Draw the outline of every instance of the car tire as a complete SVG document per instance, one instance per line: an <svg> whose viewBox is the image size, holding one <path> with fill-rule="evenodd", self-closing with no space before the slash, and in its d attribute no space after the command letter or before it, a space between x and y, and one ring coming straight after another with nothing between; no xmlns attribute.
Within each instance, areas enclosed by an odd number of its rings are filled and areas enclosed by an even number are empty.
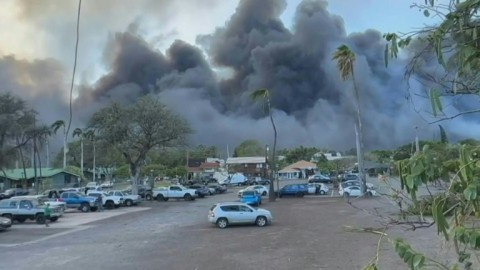
<svg viewBox="0 0 480 270"><path fill-rule="evenodd" d="M107 201L105 204L106 208L108 209L112 209L116 206L115 205L113 201Z"/></svg>
<svg viewBox="0 0 480 270"><path fill-rule="evenodd" d="M165 197L161 194L159 194L156 196L156 200L159 201L165 201Z"/></svg>
<svg viewBox="0 0 480 270"><path fill-rule="evenodd" d="M98 209L98 207L90 207L90 211L92 212L96 212Z"/></svg>
<svg viewBox="0 0 480 270"><path fill-rule="evenodd" d="M58 219L58 217L51 217L50 220L52 222L56 222Z"/></svg>
<svg viewBox="0 0 480 270"><path fill-rule="evenodd" d="M129 207L133 205L133 201L131 200L126 200L125 203L125 205Z"/></svg>
<svg viewBox="0 0 480 270"><path fill-rule="evenodd" d="M151 194L147 194L145 197L146 200L151 201L152 199L152 195Z"/></svg>
<svg viewBox="0 0 480 270"><path fill-rule="evenodd" d="M319 195L325 195L326 194L325 191L321 190L319 193L321 194Z"/></svg>
<svg viewBox="0 0 480 270"><path fill-rule="evenodd" d="M343 196L345 197L349 197L351 195L347 192L344 192Z"/></svg>
<svg viewBox="0 0 480 270"><path fill-rule="evenodd" d="M262 196L266 196L267 194L267 192L265 191L263 191Z"/></svg>
<svg viewBox="0 0 480 270"><path fill-rule="evenodd" d="M185 201L189 201L193 200L192 196L188 193L184 195L184 197Z"/></svg>
<svg viewBox="0 0 480 270"><path fill-rule="evenodd" d="M260 201L259 200L258 205L261 205L263 203Z"/></svg>
<svg viewBox="0 0 480 270"><path fill-rule="evenodd" d="M225 218L219 218L216 223L219 228L224 229L228 227L228 220Z"/></svg>
<svg viewBox="0 0 480 270"><path fill-rule="evenodd" d="M262 216L258 216L255 222L255 223L257 226L262 227L266 226L268 222L266 217Z"/></svg>
<svg viewBox="0 0 480 270"><path fill-rule="evenodd" d="M83 212L89 212L90 210L90 205L89 207L88 203L82 203L80 207L80 210Z"/></svg>
<svg viewBox="0 0 480 270"><path fill-rule="evenodd" d="M45 219L46 219L44 215L42 214L37 214L35 218L36 223L39 224L43 224L45 223Z"/></svg>
<svg viewBox="0 0 480 270"><path fill-rule="evenodd" d="M281 194L279 194L279 198L282 198L284 196Z"/></svg>
<svg viewBox="0 0 480 270"><path fill-rule="evenodd" d="M305 194L302 192L298 192L296 195L296 197L300 197L298 198L304 197Z"/></svg>
<svg viewBox="0 0 480 270"><path fill-rule="evenodd" d="M366 195L366 197L371 197L374 195L370 192L367 192Z"/></svg>

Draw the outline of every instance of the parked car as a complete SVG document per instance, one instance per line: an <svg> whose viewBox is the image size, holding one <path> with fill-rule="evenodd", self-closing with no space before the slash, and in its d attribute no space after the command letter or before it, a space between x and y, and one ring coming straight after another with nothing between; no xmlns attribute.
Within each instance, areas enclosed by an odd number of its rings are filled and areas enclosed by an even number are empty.
<svg viewBox="0 0 480 270"><path fill-rule="evenodd" d="M304 197L304 195L308 194L308 186L305 184L290 184L281 188L279 192L279 197L288 196Z"/></svg>
<svg viewBox="0 0 480 270"><path fill-rule="evenodd" d="M361 182L357 180L351 180L342 183L339 188L340 190L347 187L353 186L357 186L361 187ZM366 183L367 189L371 189L374 190L375 188L373 184L368 182Z"/></svg>
<svg viewBox="0 0 480 270"><path fill-rule="evenodd" d="M98 187L96 186L98 186L96 182L89 182L88 184L87 182L86 188L90 189L94 189Z"/></svg>
<svg viewBox="0 0 480 270"><path fill-rule="evenodd" d="M5 230L11 227L12 223L12 220L11 219L6 217L1 217L0 215L0 230Z"/></svg>
<svg viewBox="0 0 480 270"><path fill-rule="evenodd" d="M209 188L213 188L215 189L215 193L217 194L221 194L226 192L227 190L227 188L225 186L217 184L209 184L208 186Z"/></svg>
<svg viewBox="0 0 480 270"><path fill-rule="evenodd" d="M218 203L212 206L209 211L208 218L209 222L215 224L220 228L225 228L231 225L240 224L255 224L261 227L268 225L272 222L272 216L271 212L265 209L259 208L256 209L244 203L238 202L225 202L221 203Z"/></svg>
<svg viewBox="0 0 480 270"><path fill-rule="evenodd" d="M171 198L178 199L184 199L187 201L195 200L195 198L199 196L198 195L195 189L189 189L181 185L171 185L173 186L158 188L153 190L153 192L152 196L159 201L167 201Z"/></svg>
<svg viewBox="0 0 480 270"><path fill-rule="evenodd" d="M321 174L317 174L310 177L309 178L308 182L311 183L331 183L333 182L331 178L327 176Z"/></svg>
<svg viewBox="0 0 480 270"><path fill-rule="evenodd" d="M10 188L12 189L8 189L1 193L0 194L0 200L5 199L7 199L15 196L19 196L28 195L29 193L30 192L26 189L20 188Z"/></svg>
<svg viewBox="0 0 480 270"><path fill-rule="evenodd" d="M204 198L206 196L211 194L211 191L207 186L203 185L195 184L197 185L192 185L188 187L188 188L196 190L199 198Z"/></svg>
<svg viewBox="0 0 480 270"><path fill-rule="evenodd" d="M248 184L251 185L266 185L270 184L270 180L265 178L259 177L248 178Z"/></svg>
<svg viewBox="0 0 480 270"><path fill-rule="evenodd" d="M125 192L117 190L113 190L108 192L107 191L107 196L115 196L123 198L123 204L126 206L130 206L139 204L141 201L141 196L139 195L134 195L130 194L127 192Z"/></svg>
<svg viewBox="0 0 480 270"><path fill-rule="evenodd" d="M262 197L260 193L259 193L255 190L248 190L243 192L240 198L240 201L249 205L259 206L262 202Z"/></svg>
<svg viewBox="0 0 480 270"><path fill-rule="evenodd" d="M355 197L362 196L361 187L359 186L349 186L339 190L339 195L342 196L346 197L355 196ZM377 194L375 190L369 189L367 188L366 192L366 196L376 196Z"/></svg>
<svg viewBox="0 0 480 270"><path fill-rule="evenodd" d="M113 182L109 181L106 181L104 182L100 185L102 188L112 188L113 186Z"/></svg>
<svg viewBox="0 0 480 270"><path fill-rule="evenodd" d="M246 188L241 190L238 192L238 196L241 197L243 192L246 191L251 191L255 190L256 191L262 196L268 196L268 192L269 192L268 188L262 185L253 185L255 186L250 186Z"/></svg>
<svg viewBox="0 0 480 270"><path fill-rule="evenodd" d="M0 203L0 216L6 217L12 220L15 220L21 223L25 222L28 219L35 220L38 224L42 224L45 222L44 209L46 206L43 201L39 199L17 197L19 198L13 198L2 200ZM51 214L50 221L57 221L59 217L61 217L63 213L59 207L51 207Z"/></svg>
<svg viewBox="0 0 480 270"><path fill-rule="evenodd" d="M94 191L89 191L87 192L87 196L89 196L94 197L98 199L101 195L102 197L103 206L108 209L118 208L124 204L124 199L122 196L118 196L113 193L109 194L105 192L93 190Z"/></svg>
<svg viewBox="0 0 480 270"><path fill-rule="evenodd" d="M67 208L76 208L82 211L82 212L95 211L97 210L99 205L98 206L97 198L88 196L85 195L77 192L64 192L60 195L60 199L66 203Z"/></svg>
<svg viewBox="0 0 480 270"><path fill-rule="evenodd" d="M307 185L308 187L308 194L317 194L324 195L329 192L329 187L324 184L315 183L311 183Z"/></svg>

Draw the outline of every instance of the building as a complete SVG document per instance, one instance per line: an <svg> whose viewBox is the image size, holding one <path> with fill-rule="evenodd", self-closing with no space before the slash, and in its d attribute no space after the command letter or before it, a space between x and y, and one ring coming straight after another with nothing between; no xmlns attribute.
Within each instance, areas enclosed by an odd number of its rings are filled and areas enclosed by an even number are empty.
<svg viewBox="0 0 480 270"><path fill-rule="evenodd" d="M229 173L243 173L247 177L261 177L268 178L268 167L266 161L266 157L229 157L226 162L227 169Z"/></svg>
<svg viewBox="0 0 480 270"><path fill-rule="evenodd" d="M76 174L66 171L62 169L46 168L37 168L37 178L39 182L41 189L71 187L79 184L80 176ZM0 173L0 189L4 190L5 189L17 187L29 188L33 188L35 185L35 172L33 168L28 168L24 169L19 169L5 170L5 173Z"/></svg>
<svg viewBox="0 0 480 270"><path fill-rule="evenodd" d="M279 179L297 179L306 178L310 175L313 175L316 169L317 169L317 165L314 163L303 160L302 160L295 163L288 165L278 172L278 175Z"/></svg>
<svg viewBox="0 0 480 270"><path fill-rule="evenodd" d="M330 161L336 160L344 158L340 152L329 152L325 153L323 152L319 152L314 154L311 160L311 162L318 162L323 154L328 161Z"/></svg>

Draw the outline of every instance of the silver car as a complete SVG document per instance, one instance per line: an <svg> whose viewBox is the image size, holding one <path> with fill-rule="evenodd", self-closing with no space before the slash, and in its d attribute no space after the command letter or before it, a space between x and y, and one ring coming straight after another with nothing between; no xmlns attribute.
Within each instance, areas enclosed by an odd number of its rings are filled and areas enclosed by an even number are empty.
<svg viewBox="0 0 480 270"><path fill-rule="evenodd" d="M272 217L271 212L265 209L259 208L256 209L244 203L238 202L225 202L221 203L218 203L212 206L209 212L208 217L209 222L215 224L220 228L225 228L230 225L243 224L255 224L260 227L266 226L272 222Z"/></svg>

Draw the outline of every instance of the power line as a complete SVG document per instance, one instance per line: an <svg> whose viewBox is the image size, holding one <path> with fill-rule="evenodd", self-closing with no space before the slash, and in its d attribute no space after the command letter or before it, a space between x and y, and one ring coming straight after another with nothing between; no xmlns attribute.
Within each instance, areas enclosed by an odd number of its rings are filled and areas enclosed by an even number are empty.
<svg viewBox="0 0 480 270"><path fill-rule="evenodd" d="M65 136L68 134L71 126L73 115L72 106L73 94L73 90L76 71L77 61L78 50L79 36L80 15L81 10L81 6L82 0L79 0L78 8L77 12L76 33L76 40L75 51L74 60L73 71L70 90L69 111L69 121Z"/></svg>

